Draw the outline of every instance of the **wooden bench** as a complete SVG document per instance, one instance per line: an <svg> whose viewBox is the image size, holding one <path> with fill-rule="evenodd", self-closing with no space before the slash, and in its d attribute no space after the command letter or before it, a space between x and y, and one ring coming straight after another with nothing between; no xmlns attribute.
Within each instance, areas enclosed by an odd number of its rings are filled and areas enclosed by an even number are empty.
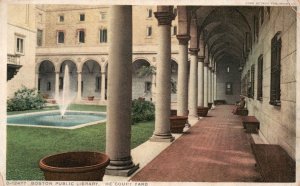
<svg viewBox="0 0 300 186"><path fill-rule="evenodd" d="M295 162L287 153L283 148L278 145L260 144L252 144L251 147L255 157L256 161L256 167L258 168L264 182L295 182Z"/></svg>
<svg viewBox="0 0 300 186"><path fill-rule="evenodd" d="M255 116L243 116L242 119L243 126L246 130L247 133L258 133L258 131L260 123L256 118Z"/></svg>

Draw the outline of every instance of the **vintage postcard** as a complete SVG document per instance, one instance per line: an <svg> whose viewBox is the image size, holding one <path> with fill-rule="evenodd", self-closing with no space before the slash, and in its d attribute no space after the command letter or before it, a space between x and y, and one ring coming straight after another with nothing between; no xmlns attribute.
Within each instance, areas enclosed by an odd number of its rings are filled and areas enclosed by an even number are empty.
<svg viewBox="0 0 300 186"><path fill-rule="evenodd" d="M299 114L299 74L300 68L297 50L299 41L299 0L272 0L216 1L192 0L145 1L55 0L0 0L0 90L0 186L35 185L78 186L92 185L119 186L191 185L298 185L297 163L299 159L298 148Z"/></svg>

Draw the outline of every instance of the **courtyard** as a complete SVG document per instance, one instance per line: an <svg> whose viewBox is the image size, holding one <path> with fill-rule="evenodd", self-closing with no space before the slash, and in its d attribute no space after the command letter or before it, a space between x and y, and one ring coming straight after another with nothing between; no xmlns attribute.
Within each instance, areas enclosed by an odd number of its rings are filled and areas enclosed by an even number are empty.
<svg viewBox="0 0 300 186"><path fill-rule="evenodd" d="M61 5L9 4L7 7L9 18L6 23L8 28L7 38L16 38L14 43L9 42L7 53L7 110L8 120L20 114L33 116L36 112L48 113L60 109L59 122L65 122L69 119L67 113L72 111L79 114L79 119L87 119L83 112L104 113L105 118L92 124L87 121L82 126L66 129L57 124L53 127L7 125L7 136L6 167L3 174L9 180L56 180L64 177L53 178L43 174L40 160L47 156L68 151L85 151L102 152L108 162L102 168L100 173L90 173L98 179L88 177L84 180L102 180L98 175L104 175L103 181L196 182L263 182L296 183L296 109L300 103L296 102L298 77L296 71L298 67L296 43L297 15L294 7L260 6L139 6ZM58 160L51 169L61 163L68 168L73 167L77 169L94 167L92 158L72 157ZM88 165L77 166L77 161L86 159ZM20 16L26 18L24 24L19 22ZM12 14L18 10L20 15ZM39 114L38 119L45 117Z"/></svg>

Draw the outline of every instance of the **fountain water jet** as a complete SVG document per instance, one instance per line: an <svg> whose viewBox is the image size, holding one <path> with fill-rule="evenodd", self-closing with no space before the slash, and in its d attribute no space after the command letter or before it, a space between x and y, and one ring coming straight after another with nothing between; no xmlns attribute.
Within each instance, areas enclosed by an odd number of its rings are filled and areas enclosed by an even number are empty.
<svg viewBox="0 0 300 186"><path fill-rule="evenodd" d="M61 115L61 119L63 119L65 118L65 114L67 109L69 105L73 100L75 96L74 95L76 94L72 94L70 87L70 79L69 68L67 64L66 63L64 73L63 84L62 97L58 96L58 98L56 98L56 100L59 106L59 108Z"/></svg>

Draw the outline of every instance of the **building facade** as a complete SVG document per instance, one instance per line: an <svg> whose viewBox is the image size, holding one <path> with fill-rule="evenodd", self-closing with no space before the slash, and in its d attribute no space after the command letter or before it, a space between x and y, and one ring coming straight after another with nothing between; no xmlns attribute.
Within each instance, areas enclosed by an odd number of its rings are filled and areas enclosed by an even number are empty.
<svg viewBox="0 0 300 186"><path fill-rule="evenodd" d="M35 77L35 86L48 98L55 98L62 89L64 66L68 63L71 73L71 88L74 92L74 96L77 102L86 102L88 97L95 97L93 103L106 104L106 96L107 84L108 48L109 42L108 35L110 31L108 27L109 7L103 6L49 5L40 5L36 7L37 39ZM143 6L141 7L133 7L133 64L133 99L141 97L151 100L155 98L155 78L151 74L146 77L139 77L137 74L142 66L156 66L157 44L157 22L154 16L155 6ZM176 47L178 42L176 38L177 28L176 22L172 28L172 43L174 43L174 48L172 48L172 71L173 73L172 78L176 84L178 66L176 60L178 52ZM172 100L176 102L176 91L172 95Z"/></svg>

